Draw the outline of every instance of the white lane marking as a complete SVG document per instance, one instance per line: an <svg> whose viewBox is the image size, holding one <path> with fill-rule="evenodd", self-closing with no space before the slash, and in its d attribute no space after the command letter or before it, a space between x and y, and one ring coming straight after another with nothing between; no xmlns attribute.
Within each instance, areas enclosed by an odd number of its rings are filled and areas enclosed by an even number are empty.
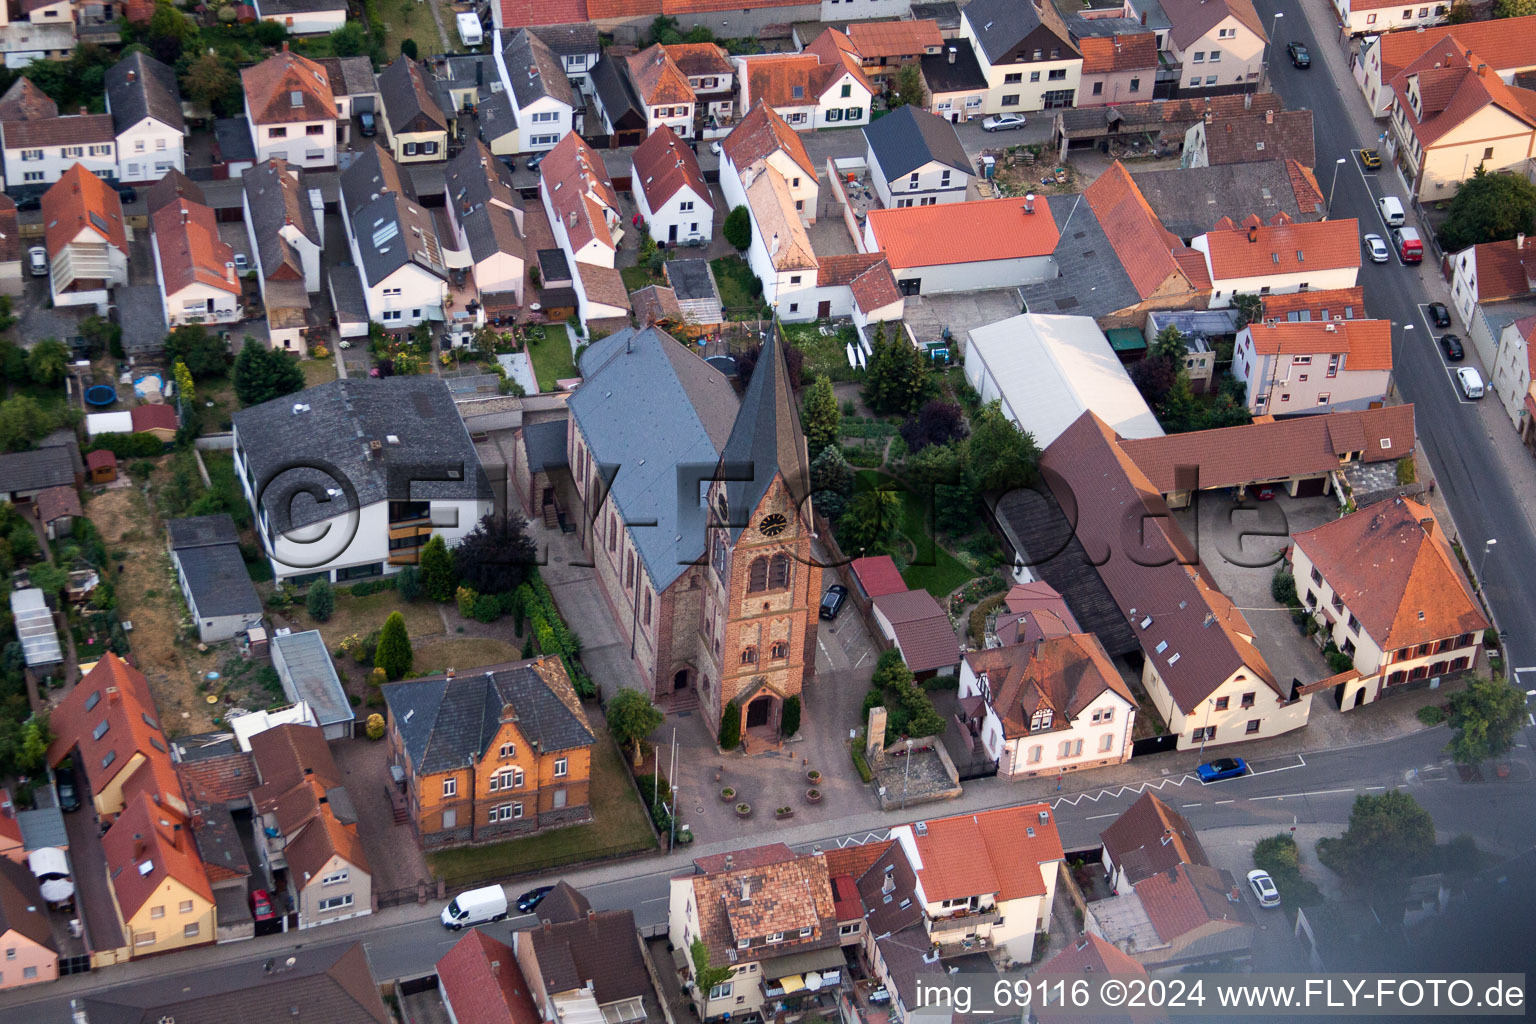
<svg viewBox="0 0 1536 1024"><path fill-rule="evenodd" d="M1116 813L1108 813L1099 815L1088 816L1083 819L1087 821L1098 820L1108 818L1114 818L1120 816Z"/></svg>
<svg viewBox="0 0 1536 1024"><path fill-rule="evenodd" d="M1320 791L1302 792L1270 796L1249 797L1250 801L1273 800L1281 800L1289 798L1308 797L1355 792L1354 787L1348 788Z"/></svg>
<svg viewBox="0 0 1536 1024"><path fill-rule="evenodd" d="M1231 804L1236 801L1232 799L1228 799L1226 800L1216 801L1214 805L1220 805Z"/></svg>

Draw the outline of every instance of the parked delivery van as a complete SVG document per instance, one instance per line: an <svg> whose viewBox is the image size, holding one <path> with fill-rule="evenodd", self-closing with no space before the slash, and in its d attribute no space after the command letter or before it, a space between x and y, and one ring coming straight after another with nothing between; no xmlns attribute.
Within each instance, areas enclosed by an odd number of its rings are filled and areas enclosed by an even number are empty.
<svg viewBox="0 0 1536 1024"><path fill-rule="evenodd" d="M1399 227L1392 231L1393 246L1404 264L1416 264L1422 262L1424 254L1422 240L1416 229L1409 227Z"/></svg>
<svg viewBox="0 0 1536 1024"><path fill-rule="evenodd" d="M1401 203L1396 197L1386 196L1378 199L1378 206L1381 214L1388 227L1399 227L1405 223L1405 212Z"/></svg>
<svg viewBox="0 0 1536 1024"><path fill-rule="evenodd" d="M441 921L449 929L458 930L464 927L505 918L508 911L508 901L504 891L500 886L488 886L459 893L441 913Z"/></svg>

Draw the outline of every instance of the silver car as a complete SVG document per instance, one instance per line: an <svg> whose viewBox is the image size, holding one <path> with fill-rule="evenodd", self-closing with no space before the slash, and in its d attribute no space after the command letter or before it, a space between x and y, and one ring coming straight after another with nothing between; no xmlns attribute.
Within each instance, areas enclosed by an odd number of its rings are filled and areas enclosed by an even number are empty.
<svg viewBox="0 0 1536 1024"><path fill-rule="evenodd" d="M1262 869L1254 869L1247 874L1247 880L1261 907L1272 908L1280 906L1281 902L1281 897L1270 875Z"/></svg>
<svg viewBox="0 0 1536 1024"><path fill-rule="evenodd" d="M1366 234L1363 238L1363 243L1368 252L1370 260L1375 263L1388 263L1391 258L1390 250L1386 242L1381 236L1374 234Z"/></svg>
<svg viewBox="0 0 1536 1024"><path fill-rule="evenodd" d="M1025 116L1021 114L995 114L984 119L982 125L983 131L994 132L1023 128L1027 122Z"/></svg>

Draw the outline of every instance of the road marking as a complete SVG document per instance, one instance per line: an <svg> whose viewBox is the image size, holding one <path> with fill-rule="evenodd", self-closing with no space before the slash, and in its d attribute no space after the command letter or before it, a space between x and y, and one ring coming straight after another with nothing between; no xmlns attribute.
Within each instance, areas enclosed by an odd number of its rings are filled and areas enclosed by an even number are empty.
<svg viewBox="0 0 1536 1024"><path fill-rule="evenodd" d="M1288 798L1321 796L1355 792L1354 788L1348 788L1320 791L1300 792L1296 793L1270 796L1261 796L1248 798L1252 801L1271 800L1282 800Z"/></svg>
<svg viewBox="0 0 1536 1024"><path fill-rule="evenodd" d="M1536 666L1529 666L1525 667L1515 668L1515 672L1536 672Z"/></svg>
<svg viewBox="0 0 1536 1024"><path fill-rule="evenodd" d="M1235 799L1229 799L1225 800L1217 801L1216 800L1215 805L1222 805L1235 803Z"/></svg>
<svg viewBox="0 0 1536 1024"><path fill-rule="evenodd" d="M1183 808L1190 808L1202 806L1202 804L1198 803L1187 803L1182 805Z"/></svg>
<svg viewBox="0 0 1536 1024"><path fill-rule="evenodd" d="M1113 798L1125 795L1140 795L1146 792L1149 787L1161 790L1167 785L1182 786L1185 781L1197 779L1192 775L1184 775L1176 778L1171 777L1148 781L1132 785L1101 790L1095 793L1087 793L1058 797L1052 803L1053 808L1064 803L1076 807L1081 800L1096 802L1105 797Z"/></svg>
<svg viewBox="0 0 1536 1024"><path fill-rule="evenodd" d="M1098 815L1088 816L1083 819L1089 821L1098 820L1106 818L1114 818L1120 816L1116 813L1109 813Z"/></svg>
<svg viewBox="0 0 1536 1024"><path fill-rule="evenodd" d="M1374 790L1383 790L1387 787L1379 785L1374 786L1368 786L1364 788L1369 791Z"/></svg>
<svg viewBox="0 0 1536 1024"><path fill-rule="evenodd" d="M659 897L655 898L641 901L642 904L658 902L663 902L667 901L670 897Z"/></svg>

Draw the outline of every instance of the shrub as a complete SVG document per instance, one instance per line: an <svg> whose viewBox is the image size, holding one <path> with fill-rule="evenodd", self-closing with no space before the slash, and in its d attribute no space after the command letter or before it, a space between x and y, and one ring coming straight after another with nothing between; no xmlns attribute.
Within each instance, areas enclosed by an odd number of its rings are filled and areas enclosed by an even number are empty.
<svg viewBox="0 0 1536 1024"><path fill-rule="evenodd" d="M456 592L457 609L460 615L466 618L473 616L475 602L479 595L472 588L465 586L459 586Z"/></svg>
<svg viewBox="0 0 1536 1024"><path fill-rule="evenodd" d="M1441 707L1434 705L1426 705L1417 711L1416 716L1421 723L1427 726L1433 726L1441 724L1446 718L1446 713Z"/></svg>
<svg viewBox="0 0 1536 1024"><path fill-rule="evenodd" d="M420 570L426 595L433 601L446 601L454 597L456 586L452 557L441 535L434 535L423 548L420 557Z"/></svg>
<svg viewBox="0 0 1536 1024"><path fill-rule="evenodd" d="M398 680L411 670L413 662L413 653L403 616L397 611L390 614L382 628L375 654L375 666L383 669L391 680Z"/></svg>
<svg viewBox="0 0 1536 1024"><path fill-rule="evenodd" d="M923 681L922 685L925 690L934 691L940 691L944 690L957 691L959 683L957 677L953 675L937 675Z"/></svg>
<svg viewBox="0 0 1536 1024"><path fill-rule="evenodd" d="M781 734L786 737L793 736L799 731L801 718L801 697L792 695L784 700L781 721Z"/></svg>
<svg viewBox="0 0 1536 1024"><path fill-rule="evenodd" d="M400 594L402 599L408 603L414 602L422 596L423 586L420 570L415 566L407 565L395 577L397 590Z"/></svg>
<svg viewBox="0 0 1536 1024"><path fill-rule="evenodd" d="M385 732L385 719L380 713L373 713L368 716L366 723L366 735L369 740L377 741L382 738Z"/></svg>
<svg viewBox="0 0 1536 1024"><path fill-rule="evenodd" d="M370 671L368 678L369 685L375 687L380 687L389 680L384 668L376 667Z"/></svg>
<svg viewBox="0 0 1536 1024"><path fill-rule="evenodd" d="M495 595L479 595L473 603L472 616L475 620L484 623L490 623L496 621L502 614L499 597Z"/></svg>
<svg viewBox="0 0 1536 1024"><path fill-rule="evenodd" d="M733 700L728 702L723 709L719 737L719 744L721 748L728 751L736 749L741 743L740 709L737 703Z"/></svg>
<svg viewBox="0 0 1536 1024"><path fill-rule="evenodd" d="M1353 666L1353 661L1349 655L1335 648L1324 652L1325 658L1333 672L1337 674L1349 671Z"/></svg>
<svg viewBox="0 0 1536 1024"><path fill-rule="evenodd" d="M1294 607L1300 605L1293 575L1283 563L1276 568L1271 580L1270 589L1272 599L1283 606Z"/></svg>
<svg viewBox="0 0 1536 1024"><path fill-rule="evenodd" d="M856 770L860 777L862 782L867 783L872 782L873 774L864 751L863 743L865 738L861 732L852 744L851 751L852 760Z"/></svg>
<svg viewBox="0 0 1536 1024"><path fill-rule="evenodd" d="M319 622L325 622L329 620L334 611L335 605L334 592L331 583L323 578L310 583L306 597L306 609L311 618Z"/></svg>

